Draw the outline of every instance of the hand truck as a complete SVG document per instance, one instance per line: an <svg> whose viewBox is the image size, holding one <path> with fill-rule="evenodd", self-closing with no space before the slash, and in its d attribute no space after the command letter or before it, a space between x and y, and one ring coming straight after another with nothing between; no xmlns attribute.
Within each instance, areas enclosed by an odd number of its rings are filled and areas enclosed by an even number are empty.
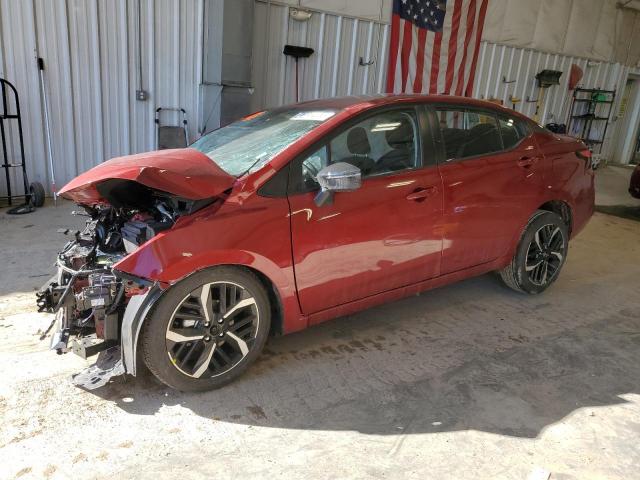
<svg viewBox="0 0 640 480"><path fill-rule="evenodd" d="M0 166L5 172L6 188L7 196L0 196L0 200L6 200L9 206L13 205L15 199L24 198L24 204L11 209L7 213L14 214L31 213L35 207L40 207L44 204L45 192L43 185L38 182L29 183L26 168L23 134L18 94L15 85L0 77L0 138L2 157L2 162ZM16 121L19 144L20 163L14 163L10 161L7 144L8 134L4 124L9 121ZM10 169L17 168L22 170L23 194L15 194L11 184L12 178ZM11 98L16 112L11 114Z"/></svg>
<svg viewBox="0 0 640 480"><path fill-rule="evenodd" d="M176 108L158 107L155 112L155 120L157 140L156 148L159 150L165 149L186 148L188 145L188 138L186 112L183 108ZM172 111L182 113L182 126L178 125L161 125L160 120L160 115L162 111Z"/></svg>

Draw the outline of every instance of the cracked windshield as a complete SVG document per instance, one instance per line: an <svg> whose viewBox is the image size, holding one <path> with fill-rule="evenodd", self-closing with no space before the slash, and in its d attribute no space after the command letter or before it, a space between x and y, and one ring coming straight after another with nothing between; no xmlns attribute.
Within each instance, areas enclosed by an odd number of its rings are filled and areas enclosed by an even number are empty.
<svg viewBox="0 0 640 480"><path fill-rule="evenodd" d="M303 110L295 109L268 111L258 113L210 133L195 142L191 147L209 156L213 161L230 175L241 176L246 173L259 169L275 156L301 137L336 114L336 110Z"/></svg>

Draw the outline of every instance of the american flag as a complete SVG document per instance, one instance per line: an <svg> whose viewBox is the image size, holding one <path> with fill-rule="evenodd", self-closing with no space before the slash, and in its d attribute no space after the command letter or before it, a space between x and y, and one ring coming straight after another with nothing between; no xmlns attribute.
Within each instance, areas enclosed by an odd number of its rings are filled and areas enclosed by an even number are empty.
<svg viewBox="0 0 640 480"><path fill-rule="evenodd" d="M394 0L391 30L391 36L387 82L387 93L419 93L460 95L471 96L480 44L488 0Z"/></svg>

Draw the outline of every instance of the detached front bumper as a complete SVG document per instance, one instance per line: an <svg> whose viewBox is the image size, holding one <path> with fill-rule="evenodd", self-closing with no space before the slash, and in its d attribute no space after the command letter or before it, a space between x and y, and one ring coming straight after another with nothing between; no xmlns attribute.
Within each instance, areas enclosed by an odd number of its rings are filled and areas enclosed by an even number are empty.
<svg viewBox="0 0 640 480"><path fill-rule="evenodd" d="M98 354L96 362L82 372L73 377L73 383L87 389L95 389L107 383L111 377L127 373L135 376L137 369L137 344L143 322L150 310L162 293L160 286L141 279L128 278L124 280L145 287L144 293L130 296L122 314L113 317L110 326L106 324L100 339L95 333L90 335L77 335L70 317L73 309L73 298L72 285L59 286L60 275L56 275L37 294L38 310L56 313L52 332L50 348L60 354L72 351L85 359Z"/></svg>
<svg viewBox="0 0 640 480"><path fill-rule="evenodd" d="M127 373L122 361L121 346L116 342L103 340L97 341L90 337L84 337L79 339L75 338L71 339L71 350L83 358L87 358L98 353L96 362L79 373L72 376L72 384L90 391L108 383L111 378ZM62 354L69 351L70 329L66 326L68 320L65 316L65 309L59 309L56 313L51 339L50 349Z"/></svg>

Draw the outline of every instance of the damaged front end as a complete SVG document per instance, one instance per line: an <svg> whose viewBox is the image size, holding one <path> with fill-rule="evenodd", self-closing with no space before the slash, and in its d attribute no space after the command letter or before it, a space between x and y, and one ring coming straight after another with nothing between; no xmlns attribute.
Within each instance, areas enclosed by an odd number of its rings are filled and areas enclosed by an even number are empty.
<svg viewBox="0 0 640 480"><path fill-rule="evenodd" d="M61 190L62 196L75 200L85 211L73 213L87 216L86 226L80 231L63 230L71 238L56 257L57 274L36 294L38 311L55 313L55 328L52 334L51 347L59 354L71 351L85 358L101 354L96 364L74 378L75 383L87 388L95 388L106 383L112 376L127 373L136 374L135 354L137 338L144 318L163 290L163 286L152 279L139 278L116 268L119 262L161 233L174 227L179 218L190 215L212 204L223 194L222 186L230 187L231 181L221 182L219 177L216 190L189 191L189 177L185 175L180 183L179 168L185 168L184 162L171 172L170 181L165 185L161 182L167 178L167 153L156 152L156 156L145 155L128 157L127 162L116 158L117 173L107 162L82 175ZM185 150L184 157L191 158L193 167L193 152ZM154 164L165 162L161 168ZM182 195L169 192L178 190ZM197 162L201 163L203 159L196 157ZM207 157L206 163L214 165Z"/></svg>

